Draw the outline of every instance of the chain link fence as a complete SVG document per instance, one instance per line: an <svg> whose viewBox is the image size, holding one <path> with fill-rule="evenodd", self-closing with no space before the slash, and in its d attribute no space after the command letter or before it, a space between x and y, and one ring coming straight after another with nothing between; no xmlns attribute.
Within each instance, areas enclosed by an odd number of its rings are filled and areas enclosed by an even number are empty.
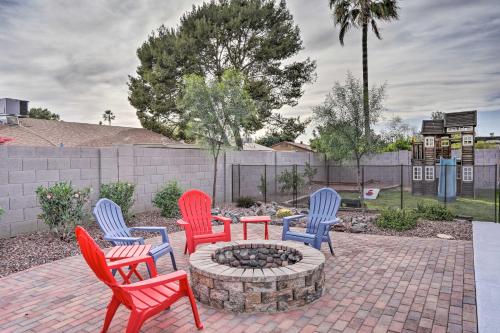
<svg viewBox="0 0 500 333"><path fill-rule="evenodd" d="M313 165L246 165L234 164L232 168L232 201L236 202L240 197L249 197L264 202L275 202L290 206L308 206L309 195L318 189L326 186L333 188L342 196L344 204L355 206L363 201L367 208L380 210L387 208L416 208L418 204L436 204L445 206L458 216L476 220L500 222L500 208L499 187L500 167L496 165L474 166L453 166L398 165L390 166L383 165L349 166Z"/></svg>

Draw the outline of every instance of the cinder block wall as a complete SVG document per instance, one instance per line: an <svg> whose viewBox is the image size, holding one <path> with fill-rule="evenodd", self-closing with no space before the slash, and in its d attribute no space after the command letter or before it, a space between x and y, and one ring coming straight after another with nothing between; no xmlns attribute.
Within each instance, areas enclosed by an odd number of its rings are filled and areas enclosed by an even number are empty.
<svg viewBox="0 0 500 333"><path fill-rule="evenodd" d="M155 193L168 182L174 180L184 189L197 188L211 194L213 177L213 160L208 152L198 149L184 149L152 148L125 145L106 148L61 148L0 146L0 205L6 212L0 220L0 237L6 237L45 229L45 225L37 217L40 211L35 192L37 186L49 186L61 181L70 181L76 188L91 187L91 205L95 204L99 196L99 184L117 181L128 181L136 184L135 203L133 208L135 212L142 212L153 208L151 201ZM230 151L220 155L218 165L217 190L217 201L231 201L232 179L231 164L300 164L315 158L314 154L296 153L285 153L250 151L242 152ZM256 189L256 183L250 186ZM257 179L261 176L256 174Z"/></svg>
<svg viewBox="0 0 500 333"><path fill-rule="evenodd" d="M134 212L142 212L153 208L151 202L153 195L168 181L177 180L183 189L197 188L212 194L213 160L208 152L197 149L183 149L151 148L127 145L104 148L61 148L0 146L0 206L6 211L0 222L0 238L44 229L45 225L37 217L40 211L35 193L37 186L48 186L60 181L70 181L76 188L91 187L91 204L95 203L99 196L99 184L117 181L130 181L137 185ZM217 184L217 201L232 201L232 165L262 165L275 166L278 171L295 164L302 165L307 161L313 166L325 166L324 154L295 152L239 151L229 151L219 157ZM363 160L364 165L398 165L411 163L408 151L370 156ZM241 188L242 194L259 196L258 187L263 169L258 167L243 169ZM476 157L476 165L498 163L500 155L498 150L478 150ZM319 167L316 177L320 179L326 179L326 168ZM334 166L330 167L330 178L333 182L339 176ZM267 174L268 185L274 184L273 171ZM375 171L373 178L382 177ZM355 176L345 174L344 179ZM353 168L341 168L346 171ZM353 163L342 163L348 165Z"/></svg>

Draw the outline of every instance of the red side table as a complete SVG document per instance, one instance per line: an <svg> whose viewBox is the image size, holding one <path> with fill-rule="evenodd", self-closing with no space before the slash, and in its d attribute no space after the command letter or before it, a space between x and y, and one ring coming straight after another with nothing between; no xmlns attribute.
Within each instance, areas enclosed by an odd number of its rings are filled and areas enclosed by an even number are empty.
<svg viewBox="0 0 500 333"><path fill-rule="evenodd" d="M148 255L151 249L152 245L149 244L145 245L136 245L116 246L111 249L106 255L106 259L111 261L115 261L123 259ZM140 280L144 280L137 270L138 263L129 267L129 271L126 273L120 268L118 268L118 271L124 280L124 283L130 283L130 278L134 273Z"/></svg>
<svg viewBox="0 0 500 333"><path fill-rule="evenodd" d="M247 223L265 223L264 237L266 241L267 240L269 239L268 224L268 223L272 221L270 216L247 216L245 217L241 217L240 220L243 224L243 236L244 240L247 240Z"/></svg>

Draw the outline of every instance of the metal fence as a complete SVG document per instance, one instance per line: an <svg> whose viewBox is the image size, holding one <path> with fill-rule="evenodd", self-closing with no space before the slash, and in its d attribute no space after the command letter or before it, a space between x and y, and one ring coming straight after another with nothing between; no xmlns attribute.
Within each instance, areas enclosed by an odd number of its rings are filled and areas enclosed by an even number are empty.
<svg viewBox="0 0 500 333"><path fill-rule="evenodd" d="M309 195L316 190L325 186L334 188L346 201L357 202L363 193L363 201L370 209L399 208L416 208L419 203L444 205L457 215L480 220L500 222L500 210L499 185L500 169L499 165L479 166L420 166L403 165L387 166L377 165L353 166L309 165L246 165L234 164L232 168L232 201L236 202L240 197L250 197L267 203L272 201L291 206L307 206ZM374 194L379 191L377 199L367 199L366 195L369 190Z"/></svg>

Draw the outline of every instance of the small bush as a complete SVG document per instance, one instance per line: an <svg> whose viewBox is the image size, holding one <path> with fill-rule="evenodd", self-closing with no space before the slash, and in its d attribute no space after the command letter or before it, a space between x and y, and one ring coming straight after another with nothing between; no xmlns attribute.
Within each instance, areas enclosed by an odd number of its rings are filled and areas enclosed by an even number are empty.
<svg viewBox="0 0 500 333"><path fill-rule="evenodd" d="M0 209L0 219L4 213L4 210L1 206Z"/></svg>
<svg viewBox="0 0 500 333"><path fill-rule="evenodd" d="M443 206L438 204L426 204L419 202L415 211L420 217L430 220L437 221L450 221L454 219L454 214L450 210Z"/></svg>
<svg viewBox="0 0 500 333"><path fill-rule="evenodd" d="M127 182L113 182L115 183L102 184L100 188L100 198L106 198L111 200L117 204L121 208L124 218L127 219L130 217L130 209L134 203L134 199L133 197L135 189L135 185Z"/></svg>
<svg viewBox="0 0 500 333"><path fill-rule="evenodd" d="M418 216L414 211L408 210L394 209L390 208L382 211L375 223L379 228L384 229L389 229L399 231L403 231L412 229L416 226L417 222Z"/></svg>
<svg viewBox="0 0 500 333"><path fill-rule="evenodd" d="M242 196L237 199L237 204L236 202L237 207L244 208L249 208L255 205L256 204L256 200L254 198L246 196Z"/></svg>
<svg viewBox="0 0 500 333"><path fill-rule="evenodd" d="M38 187L36 191L42 212L39 216L49 227L52 232L64 240L68 240L74 238L74 229L76 225L81 223L87 215L84 209L84 205L88 202L89 198L90 188L85 188L80 190L74 189L70 183L61 182L49 187Z"/></svg>
<svg viewBox="0 0 500 333"><path fill-rule="evenodd" d="M165 217L170 218L177 217L179 214L178 201L183 192L183 191L179 186L177 182L173 181L166 184L166 186L156 193L153 199L153 204L161 210L161 215Z"/></svg>
<svg viewBox="0 0 500 333"><path fill-rule="evenodd" d="M286 169L279 175L277 180L280 185L279 189L281 193L292 193L295 189L299 190L298 189L302 188L305 182L304 183L304 178L297 172L292 170L292 172Z"/></svg>
<svg viewBox="0 0 500 333"><path fill-rule="evenodd" d="M276 212L276 216L279 218L283 218L288 216L292 216L293 214L293 212L289 209L285 208L281 208Z"/></svg>

